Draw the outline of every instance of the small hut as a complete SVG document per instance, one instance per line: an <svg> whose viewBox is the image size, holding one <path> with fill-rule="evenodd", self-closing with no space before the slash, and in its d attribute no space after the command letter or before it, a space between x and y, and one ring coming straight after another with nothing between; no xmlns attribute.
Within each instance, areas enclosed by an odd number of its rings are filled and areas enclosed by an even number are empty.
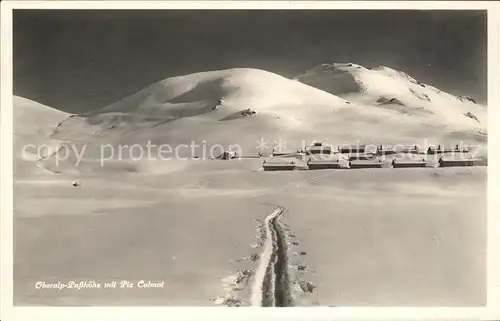
<svg viewBox="0 0 500 321"><path fill-rule="evenodd" d="M307 148L306 149L306 153L309 155L328 154L332 154L332 147L330 146L324 145L320 142L317 142Z"/></svg>
<svg viewBox="0 0 500 321"><path fill-rule="evenodd" d="M454 151L457 152L464 153L468 153L469 151L469 150L468 146L465 146L457 144Z"/></svg>
<svg viewBox="0 0 500 321"><path fill-rule="evenodd" d="M428 154L436 154L455 153L468 153L468 148L464 146L457 145L453 148L446 148L445 149L443 145L438 145L437 147L435 146L430 146L427 151Z"/></svg>
<svg viewBox="0 0 500 321"><path fill-rule="evenodd" d="M348 154L355 153L365 153L366 149L366 145L341 145L343 146L339 146L338 149L339 153L350 153Z"/></svg>
<svg viewBox="0 0 500 321"><path fill-rule="evenodd" d="M476 162L476 160L471 158L467 159L459 159L447 158L441 157L438 161L439 167L461 167L474 166Z"/></svg>
<svg viewBox="0 0 500 321"><path fill-rule="evenodd" d="M342 145L344 146L339 146L339 153L344 154L360 153L364 153L366 149L366 145Z"/></svg>
<svg viewBox="0 0 500 321"><path fill-rule="evenodd" d="M429 146L427 150L427 154L437 154L444 153L445 150L443 145L437 145L433 146Z"/></svg>
<svg viewBox="0 0 500 321"><path fill-rule="evenodd" d="M353 169L372 168L382 168L383 166L383 164L381 160L380 159L378 160L365 160L349 161L349 168Z"/></svg>
<svg viewBox="0 0 500 321"><path fill-rule="evenodd" d="M428 162L424 160L426 159L419 159L421 160L415 159L393 159L392 163L392 167L395 168L403 168L422 167L426 167Z"/></svg>
<svg viewBox="0 0 500 321"><path fill-rule="evenodd" d="M342 168L341 164L339 162L339 158L337 157L333 157L330 159L317 159L313 158L309 159L307 163L308 169L312 170L323 169L337 169Z"/></svg>
<svg viewBox="0 0 500 321"><path fill-rule="evenodd" d="M376 151L377 155L389 155L394 154L396 153L392 145L378 145Z"/></svg>
<svg viewBox="0 0 500 321"><path fill-rule="evenodd" d="M307 169L305 166L293 160L292 160L288 162L269 162L265 160L263 163L263 167L264 171L281 171L300 170Z"/></svg>
<svg viewBox="0 0 500 321"><path fill-rule="evenodd" d="M419 154L421 151L419 145L415 144L411 145L406 145L396 146L396 152L403 153Z"/></svg>
<svg viewBox="0 0 500 321"><path fill-rule="evenodd" d="M421 148L416 144L412 145L381 145L377 146L377 151L375 152L379 155L387 155L401 153L405 153L418 154L422 153Z"/></svg>
<svg viewBox="0 0 500 321"><path fill-rule="evenodd" d="M348 155L348 160L352 161L355 160L373 160L376 156L375 154L369 153L354 153Z"/></svg>

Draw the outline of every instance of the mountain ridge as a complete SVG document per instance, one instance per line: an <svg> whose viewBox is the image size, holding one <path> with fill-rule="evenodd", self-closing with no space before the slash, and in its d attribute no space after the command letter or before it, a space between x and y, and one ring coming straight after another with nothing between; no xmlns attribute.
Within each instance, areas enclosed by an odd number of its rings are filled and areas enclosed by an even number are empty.
<svg viewBox="0 0 500 321"><path fill-rule="evenodd" d="M352 63L319 64L293 79L310 85L340 97L360 103L378 106L381 100L385 104L392 99L398 101L398 105L402 105L415 110L424 110L447 122L452 115L454 123L472 127L479 131L486 131L487 117L486 106L477 103L472 97L464 96L455 96L437 88L419 81L402 71L396 70L386 66L380 66L371 69ZM474 120L485 126L479 126L470 120ZM472 113L475 118L467 116Z"/></svg>
<svg viewBox="0 0 500 321"><path fill-rule="evenodd" d="M245 155L257 154L260 142L266 142L264 149L271 150L277 142L286 142L286 148L294 150L303 147L304 143L317 140L333 144L355 143L368 144L439 144L454 146L459 142L487 147L486 109L468 99L461 99L419 82L408 75L386 67L371 70L351 63L331 65L323 64L292 80L267 71L248 68L238 68L198 73L164 79L99 110L83 114L59 114L50 122L51 131L46 140L52 142L65 142L87 147L85 156L90 163L99 160L102 145L123 146L154 144L175 146L195 144L220 145L224 148L233 145L239 145ZM16 119L16 127L29 128L25 123L34 122L37 118L36 114L31 120ZM194 156L188 149L184 149L179 157Z"/></svg>

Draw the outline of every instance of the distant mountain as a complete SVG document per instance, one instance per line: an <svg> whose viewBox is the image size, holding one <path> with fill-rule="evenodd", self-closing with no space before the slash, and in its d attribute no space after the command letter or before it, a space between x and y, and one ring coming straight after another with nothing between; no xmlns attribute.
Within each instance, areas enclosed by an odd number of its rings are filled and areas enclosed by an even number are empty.
<svg viewBox="0 0 500 321"><path fill-rule="evenodd" d="M139 143L151 140L156 143L181 144L205 141L214 144L240 144L254 151L255 141L265 136L269 139L273 139L297 136L293 139L298 141L302 134L316 131L318 123L324 123L338 111L351 107L345 100L318 89L263 70L241 68L206 72L170 78L151 85L136 93L98 111L68 119L53 137L74 141L94 141L103 139L117 143L131 142Z"/></svg>
<svg viewBox="0 0 500 321"><path fill-rule="evenodd" d="M52 142L68 142L86 147L85 162L98 162L103 145L170 145L173 149L180 144L212 147L219 144L223 148L237 144L242 149L242 153L255 155L258 151L257 147L270 149L279 142L288 150L300 149L305 141L320 140L333 145L347 143L383 144L409 143L453 145L461 141L467 144L486 146L486 108L466 98L456 97L419 82L405 74L386 67L371 69L352 64L320 65L291 80L264 70L243 68L204 72L169 78L153 84L134 94L104 108L87 114L69 115L35 103L28 104L30 108L40 110L27 117L21 117L27 106L21 98L16 98L15 111L20 117L15 118L16 135L28 133L38 135L38 126L43 127L45 138ZM179 157L198 157L187 146L176 151ZM141 169L125 167L117 170L137 171Z"/></svg>
<svg viewBox="0 0 500 321"><path fill-rule="evenodd" d="M454 96L439 89L418 81L406 73L382 66L372 69L368 69L354 63L334 63L332 64L323 64L315 67L296 77L295 79L353 102L383 108L389 108L405 114L424 117L428 122L440 123L444 126L451 126L465 130L476 132L486 133L487 127L487 113L486 106L477 104L473 98L469 97Z"/></svg>

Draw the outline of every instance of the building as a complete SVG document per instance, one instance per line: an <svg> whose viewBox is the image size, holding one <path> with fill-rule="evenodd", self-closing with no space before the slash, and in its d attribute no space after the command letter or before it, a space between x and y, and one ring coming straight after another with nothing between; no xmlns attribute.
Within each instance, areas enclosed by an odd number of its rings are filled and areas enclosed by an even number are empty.
<svg viewBox="0 0 500 321"><path fill-rule="evenodd" d="M353 160L372 160L376 158L376 155L371 153L354 153L348 155L348 160L352 161Z"/></svg>
<svg viewBox="0 0 500 321"><path fill-rule="evenodd" d="M427 150L427 154L434 154L443 153L444 151L444 146L442 145L436 145L434 146L429 146Z"/></svg>
<svg viewBox="0 0 500 321"><path fill-rule="evenodd" d="M392 167L395 168L403 168L422 167L426 167L428 163L423 159L419 160L415 159L394 159L392 162Z"/></svg>
<svg viewBox="0 0 500 321"><path fill-rule="evenodd" d="M395 154L396 152L393 147L392 145L378 145L377 147L377 151L376 151L378 155L388 155Z"/></svg>
<svg viewBox="0 0 500 321"><path fill-rule="evenodd" d="M300 170L307 169L307 167L302 164L299 163L294 160L292 160L288 162L269 162L265 160L263 163L263 167L264 171L281 171Z"/></svg>
<svg viewBox="0 0 500 321"><path fill-rule="evenodd" d="M458 145L458 143L455 147L455 152L468 153L469 151L469 150L468 146Z"/></svg>
<svg viewBox="0 0 500 321"><path fill-rule="evenodd" d="M339 159L333 160L311 160L311 159L307 162L308 168L309 170L328 169L338 169L343 168L340 164L338 160Z"/></svg>
<svg viewBox="0 0 500 321"><path fill-rule="evenodd" d="M379 155L387 155L399 153L404 153L419 154L423 152L419 146L420 145L413 144L415 145L379 145L378 144L376 153Z"/></svg>
<svg viewBox="0 0 500 321"><path fill-rule="evenodd" d="M476 160L471 158L469 159L446 159L442 157L438 160L439 167L459 167L474 166L476 162Z"/></svg>
<svg viewBox="0 0 500 321"><path fill-rule="evenodd" d="M306 149L306 153L309 155L328 154L332 154L332 148L331 146L321 145L316 145L319 143L317 143L312 146L311 146Z"/></svg>
<svg viewBox="0 0 500 321"><path fill-rule="evenodd" d="M404 153L419 154L421 151L419 145L415 144L413 145L405 145L395 146L395 148L396 152L400 153Z"/></svg>
<svg viewBox="0 0 500 321"><path fill-rule="evenodd" d="M370 168L382 168L383 166L383 164L381 160L358 160L356 161L349 161L349 168L353 169Z"/></svg>
<svg viewBox="0 0 500 321"><path fill-rule="evenodd" d="M350 153L348 154L355 153L365 153L366 149L366 145L341 145L343 146L339 146L338 149L339 153Z"/></svg>
<svg viewBox="0 0 500 321"><path fill-rule="evenodd" d="M443 145L440 145L436 146L429 146L428 151L427 149L427 154L435 154L454 153L468 153L468 147L459 145L457 145L453 148L446 148L445 149Z"/></svg>

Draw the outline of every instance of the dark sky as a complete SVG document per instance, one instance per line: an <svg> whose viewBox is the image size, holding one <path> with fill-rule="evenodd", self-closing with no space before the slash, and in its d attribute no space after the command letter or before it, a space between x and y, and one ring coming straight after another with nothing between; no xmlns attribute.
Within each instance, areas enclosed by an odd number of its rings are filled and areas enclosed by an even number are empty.
<svg viewBox="0 0 500 321"><path fill-rule="evenodd" d="M402 70L420 80L455 94L470 95L482 102L486 102L487 43L486 11L347 11L333 10L311 11L248 11L210 10L200 11L178 10L136 11L38 10L14 10L14 94L29 98L59 109L75 112L103 107L137 91L154 82L168 77L209 70L239 67L250 67L268 70L290 78L317 64L336 62L352 62L368 67L383 65Z"/></svg>

